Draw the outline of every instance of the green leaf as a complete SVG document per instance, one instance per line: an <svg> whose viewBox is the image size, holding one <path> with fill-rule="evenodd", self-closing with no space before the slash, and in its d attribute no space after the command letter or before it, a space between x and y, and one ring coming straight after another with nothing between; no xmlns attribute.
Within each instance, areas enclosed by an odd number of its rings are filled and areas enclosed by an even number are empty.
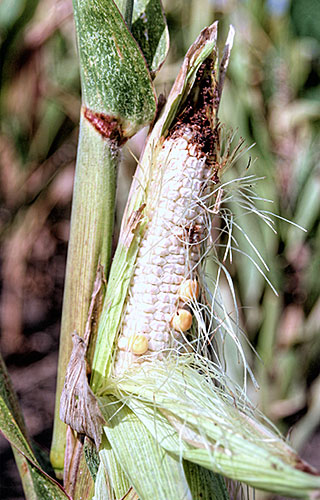
<svg viewBox="0 0 320 500"><path fill-rule="evenodd" d="M0 396L4 404L9 412L13 415L16 422L22 433L26 435L26 429L23 417L20 408L17 397L10 379L3 359L0 353ZM0 419L2 416L0 414Z"/></svg>
<svg viewBox="0 0 320 500"><path fill-rule="evenodd" d="M183 461L184 470L192 494L192 498L196 499L201 498L201 500L229 500L229 496L227 490L223 477L209 470L188 461Z"/></svg>
<svg viewBox="0 0 320 500"><path fill-rule="evenodd" d="M25 457L16 451L15 456L22 479L25 495L28 500L64 500L71 498L64 492L62 487L48 476L40 469L25 458Z"/></svg>
<svg viewBox="0 0 320 500"><path fill-rule="evenodd" d="M137 43L129 31L118 9L112 0L74 0L74 9L78 40L82 86L82 96L84 105L95 113L102 113L117 119L122 128L123 136L130 137L143 126L151 122L156 112L156 99L150 75L145 60Z"/></svg>
<svg viewBox="0 0 320 500"><path fill-rule="evenodd" d="M148 67L151 72L155 72L159 70L167 55L169 48L169 33L160 0L135 0L132 21L132 33L139 45L145 57Z"/></svg>
<svg viewBox="0 0 320 500"><path fill-rule="evenodd" d="M165 17L163 11L162 5L160 0L135 0L133 3L132 0L115 0L120 11L139 46L146 60L149 69L153 76L159 70L167 55L169 48L169 34ZM132 3L134 4L132 9Z"/></svg>
<svg viewBox="0 0 320 500"><path fill-rule="evenodd" d="M130 30L131 30L132 20L133 8L134 0L114 0L114 2L118 8L126 23L129 29Z"/></svg>
<svg viewBox="0 0 320 500"><path fill-rule="evenodd" d="M29 443L21 413L18 404L16 396L14 392L2 358L0 358L0 428L3 434L12 446L23 485L26 496L28 500L61 500L69 498L61 486L44 471L41 468L33 452Z"/></svg>

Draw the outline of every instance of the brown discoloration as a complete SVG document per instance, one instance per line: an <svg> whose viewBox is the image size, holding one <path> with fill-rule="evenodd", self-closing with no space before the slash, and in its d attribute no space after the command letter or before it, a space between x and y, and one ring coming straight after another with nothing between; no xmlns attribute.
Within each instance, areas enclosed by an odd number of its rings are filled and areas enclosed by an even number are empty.
<svg viewBox="0 0 320 500"><path fill-rule="evenodd" d="M67 428L66 445L65 457L64 466L64 477L63 481L65 489L72 498L74 497L78 472L80 464L81 457L83 449L83 436L77 436L75 432L68 426Z"/></svg>
<svg viewBox="0 0 320 500"><path fill-rule="evenodd" d="M192 133L192 146L194 146L199 157L205 156L207 163L211 166L212 170L211 181L215 184L219 182L218 172L221 168L217 161L217 152L219 149L219 124L217 121L217 110L219 103L219 97L213 61L209 57L201 66L197 74L197 77L192 91L189 95L182 111L178 116L170 132L170 136L175 137L181 136L181 131L185 129L186 124Z"/></svg>
<svg viewBox="0 0 320 500"><path fill-rule="evenodd" d="M93 126L100 134L101 136L114 142L117 146L121 146L128 140L124 137L122 127L116 118L103 113L95 112L87 108L84 108L84 116Z"/></svg>
<svg viewBox="0 0 320 500"><path fill-rule="evenodd" d="M60 419L67 424L79 434L85 434L94 440L97 448L99 448L101 440L101 431L104 419L99 408L98 403L89 385L88 378L90 371L90 364L92 359L97 330L97 326L102 308L102 304L105 292L106 284L103 267L99 263L92 293L84 335L82 339L75 331L72 335L73 347L66 373L66 375L60 403ZM71 442L69 448L72 454L74 450L74 444ZM72 439L72 433L70 433L68 438ZM68 465L64 470L70 470ZM88 353L88 346L90 346L90 350ZM71 461L72 457L67 458Z"/></svg>
<svg viewBox="0 0 320 500"><path fill-rule="evenodd" d="M188 226L183 227L183 239L187 244L192 245L196 245L200 243L202 239L203 233L203 229L201 225L192 223Z"/></svg>
<svg viewBox="0 0 320 500"><path fill-rule="evenodd" d="M120 59L123 60L124 58L124 57L117 43L116 39L114 35L112 35L112 38L117 52Z"/></svg>
<svg viewBox="0 0 320 500"><path fill-rule="evenodd" d="M123 234L122 243L128 248L129 248L134 237L134 235L141 222L142 216L143 211L146 205L144 202L139 208L139 209L133 211L129 217L126 229Z"/></svg>
<svg viewBox="0 0 320 500"><path fill-rule="evenodd" d="M87 321L83 338L88 347L86 354L86 358L88 362L88 373L89 371L89 367L92 363L94 352L97 335L99 319L102 311L103 304L106 288L107 283L103 267L99 260L96 277L94 284L89 308Z"/></svg>
<svg viewBox="0 0 320 500"><path fill-rule="evenodd" d="M67 370L63 389L60 402L60 419L68 425L79 434L84 434L92 438L95 443L98 450L101 442L102 427L105 421L100 410L97 400L89 385L87 377L87 364L86 357L87 345L81 337L75 332L72 334L73 348Z"/></svg>
<svg viewBox="0 0 320 500"><path fill-rule="evenodd" d="M320 476L320 472L304 461L299 457L297 457L298 459L297 463L295 466L296 469L309 474L317 476Z"/></svg>
<svg viewBox="0 0 320 500"><path fill-rule="evenodd" d="M23 462L21 466L21 473L23 476L27 474L28 472L28 467L26 462Z"/></svg>
<svg viewBox="0 0 320 500"><path fill-rule="evenodd" d="M217 215L220 211L220 209L222 198L224 191L221 187L218 190L217 194L215 196L215 202L212 211L213 214Z"/></svg>

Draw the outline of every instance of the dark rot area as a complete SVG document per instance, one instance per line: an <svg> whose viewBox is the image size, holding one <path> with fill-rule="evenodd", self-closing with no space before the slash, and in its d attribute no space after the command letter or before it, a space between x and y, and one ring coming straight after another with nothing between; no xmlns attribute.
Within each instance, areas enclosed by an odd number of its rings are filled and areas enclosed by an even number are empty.
<svg viewBox="0 0 320 500"><path fill-rule="evenodd" d="M201 156L206 156L207 162L212 168L213 175L211 180L215 183L219 181L217 173L219 168L217 161L217 151L219 151L219 124L217 120L217 111L219 103L218 89L214 67L212 58L208 58L199 68L193 88L171 128L169 136L173 138L180 136L186 128L192 133L193 140L192 145L196 147L197 153Z"/></svg>
<svg viewBox="0 0 320 500"><path fill-rule="evenodd" d="M173 137L179 135L179 131L183 126L188 125L188 127L193 133L194 139L194 143L203 154L214 160L218 137L217 131L216 112L218 105L218 91L212 58L208 58L200 67L192 90L183 106L182 110L178 115L174 122L169 135Z"/></svg>

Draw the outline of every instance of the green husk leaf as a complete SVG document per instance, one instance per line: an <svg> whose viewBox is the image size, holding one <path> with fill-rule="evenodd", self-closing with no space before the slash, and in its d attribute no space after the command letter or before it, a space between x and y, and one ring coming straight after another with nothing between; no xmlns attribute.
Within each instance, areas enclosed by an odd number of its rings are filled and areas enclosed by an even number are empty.
<svg viewBox="0 0 320 500"><path fill-rule="evenodd" d="M100 457L111 484L116 497L117 498L123 498L130 489L130 484L123 470L120 466L117 460L114 452L109 443L104 443L103 448L100 453Z"/></svg>
<svg viewBox="0 0 320 500"><path fill-rule="evenodd" d="M107 480L107 478L104 466L101 460L100 462L97 474L95 481L95 493L93 497L92 496L92 500L114 500L114 497L111 489L110 484Z"/></svg>
<svg viewBox="0 0 320 500"><path fill-rule="evenodd" d="M200 34L196 41L192 44L187 53L184 60L180 71L172 88L164 111L157 125L160 129L160 136L165 135L178 111L179 107L186 98L190 91L194 83L198 69L205 60L211 55L214 59L217 55L216 51L217 31L218 22L214 22L210 27L204 29Z"/></svg>
<svg viewBox="0 0 320 500"><path fill-rule="evenodd" d="M97 476L100 463L100 461L98 453L92 441L87 438L86 437L84 444L84 454L88 468L92 477L93 481L95 481Z"/></svg>
<svg viewBox="0 0 320 500"><path fill-rule="evenodd" d="M298 498L314 498L320 491L320 478L311 467L304 463L274 429L259 421L253 409L240 390L232 389L226 385L224 377L211 364L186 356L182 356L178 359L173 359L150 364L146 363L139 370L131 371L113 385L110 380L107 391L115 394L127 404L148 429L161 446L174 455L198 464L232 479L241 481L256 488ZM220 385L214 386L214 379Z"/></svg>
<svg viewBox="0 0 320 500"><path fill-rule="evenodd" d="M130 137L142 127L150 123L156 113L156 98L148 69L145 60L137 43L129 31L118 9L112 0L73 0L77 32L82 86L82 99L85 106L96 113L102 113L110 117L116 118L122 129L123 137Z"/></svg>
<svg viewBox="0 0 320 500"><path fill-rule="evenodd" d="M111 365L111 357L113 345L120 321L123 307L127 294L128 287L130 282L143 228L142 225L134 229L129 223L128 232L137 231L133 235L133 239L128 243L121 236L119 242L111 269L109 278L104 306L99 325L98 335L92 369L92 376L91 385L94 391L96 391L104 377L104 375L109 373Z"/></svg>
<svg viewBox="0 0 320 500"><path fill-rule="evenodd" d="M131 484L141 500L147 500L151 498L155 500L184 500L191 499L190 493L181 461L172 457L155 440L133 412L127 407L114 401L110 398L100 399L102 412L109 421L109 426L104 428L105 433L119 463L125 472Z"/></svg>

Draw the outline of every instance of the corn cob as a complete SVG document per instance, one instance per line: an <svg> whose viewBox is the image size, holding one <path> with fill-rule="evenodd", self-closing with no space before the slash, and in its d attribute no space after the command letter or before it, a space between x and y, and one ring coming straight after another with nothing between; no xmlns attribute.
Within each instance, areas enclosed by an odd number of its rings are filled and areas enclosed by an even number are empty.
<svg viewBox="0 0 320 500"><path fill-rule="evenodd" d="M133 364L152 359L162 359L166 352L173 349L178 350L186 344L185 332L192 326L192 315L188 306L197 298L199 291L196 274L197 265L199 261L201 244L206 238L206 207L211 203L210 190L218 181L217 169L214 152L218 138L217 128L208 117L210 113L214 116L214 88L211 83L210 64L206 63L199 71L198 80L202 84L201 102L194 103L191 98L167 137L157 158L156 176L151 180L148 190L155 201L149 202L148 225L138 253L136 265L125 306L114 366L115 375L120 375Z"/></svg>

